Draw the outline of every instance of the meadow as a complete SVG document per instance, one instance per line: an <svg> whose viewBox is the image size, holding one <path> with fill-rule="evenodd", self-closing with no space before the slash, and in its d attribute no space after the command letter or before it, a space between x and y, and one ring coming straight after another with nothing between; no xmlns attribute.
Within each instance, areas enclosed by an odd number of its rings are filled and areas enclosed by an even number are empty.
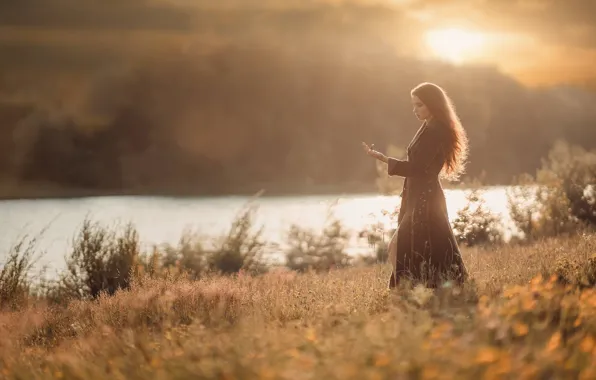
<svg viewBox="0 0 596 380"><path fill-rule="evenodd" d="M170 273L159 275L148 273L136 273L129 290L117 290L113 296L101 295L96 299L71 301L67 306L51 305L44 301L32 301L21 309L0 313L0 372L5 379L176 379L189 378L222 379L374 379L391 378L420 379L593 378L596 374L596 292L591 286L596 278L596 235L588 234L569 238L549 238L526 245L504 246L495 249L473 248L465 249L465 258L473 279L462 288L444 287L433 292L421 285L402 287L394 292L387 289L388 266L381 264L333 270L323 273L274 270L257 277L241 273L231 276L212 275L196 280Z"/></svg>

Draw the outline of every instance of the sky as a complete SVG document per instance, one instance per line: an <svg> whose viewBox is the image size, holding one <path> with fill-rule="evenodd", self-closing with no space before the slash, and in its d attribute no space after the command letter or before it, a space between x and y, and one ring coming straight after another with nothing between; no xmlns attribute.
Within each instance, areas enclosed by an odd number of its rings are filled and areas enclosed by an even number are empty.
<svg viewBox="0 0 596 380"><path fill-rule="evenodd" d="M529 86L572 84L596 86L596 0L354 0L349 3L372 9L387 9L379 12L378 34L401 53L420 59L440 59L457 65L476 64L491 65ZM244 17L240 11L216 21L205 18L205 9L216 8L249 12L255 9L281 9L329 6L346 6L346 0L220 0L216 2L205 0L106 0L102 1L46 0L21 0L17 2L6 2L0 5L0 58L6 64L20 65L25 60L62 63L68 54L79 54L77 59L102 64L95 56L108 60L120 49L129 52L157 46L187 47L200 45L200 41L212 38L220 27L233 38L242 36L245 25L236 21ZM259 18L253 14L250 25L258 29ZM300 20L292 19L294 26L300 33ZM279 32L272 28L270 33Z"/></svg>
<svg viewBox="0 0 596 380"><path fill-rule="evenodd" d="M481 59L497 65L505 71L514 75L528 84L552 84L569 82L596 81L596 1L590 0L433 0L410 1L402 5L410 15L416 16L424 28L441 27L455 27L468 28L491 36L485 47L486 53Z"/></svg>

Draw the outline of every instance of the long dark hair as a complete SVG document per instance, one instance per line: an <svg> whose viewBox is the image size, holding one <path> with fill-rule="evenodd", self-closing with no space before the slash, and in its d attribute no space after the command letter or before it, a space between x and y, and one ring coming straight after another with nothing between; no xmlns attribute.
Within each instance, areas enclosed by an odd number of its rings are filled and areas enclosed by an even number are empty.
<svg viewBox="0 0 596 380"><path fill-rule="evenodd" d="M411 92L411 94L418 97L422 103L426 105L434 119L436 119L449 128L449 139L446 160L442 171L443 177L453 180L457 180L464 171L468 156L468 141L466 133L455 111L455 108L451 100L444 90L436 84L426 82L418 85Z"/></svg>

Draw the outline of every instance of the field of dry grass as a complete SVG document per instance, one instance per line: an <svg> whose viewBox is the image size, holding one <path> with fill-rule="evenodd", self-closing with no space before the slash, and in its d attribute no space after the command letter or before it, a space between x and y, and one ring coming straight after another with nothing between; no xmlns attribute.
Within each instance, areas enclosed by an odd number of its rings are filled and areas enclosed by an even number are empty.
<svg viewBox="0 0 596 380"><path fill-rule="evenodd" d="M591 286L594 282L594 263L591 257L596 251L596 235L585 235L580 237L551 239L529 245L467 250L464 256L474 280L463 289L446 287L433 293L424 287L405 287L391 292L386 288L389 267L380 265L335 270L325 274L273 271L258 277L244 275L203 278L197 281L174 277L136 278L131 289L92 301L74 301L66 307L31 304L22 310L0 313L0 375L5 379L347 379L479 379L596 378L596 291Z"/></svg>

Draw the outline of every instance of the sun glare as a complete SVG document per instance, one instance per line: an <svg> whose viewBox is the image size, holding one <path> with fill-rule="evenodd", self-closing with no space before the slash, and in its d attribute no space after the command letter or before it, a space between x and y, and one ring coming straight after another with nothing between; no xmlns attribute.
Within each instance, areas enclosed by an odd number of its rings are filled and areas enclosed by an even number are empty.
<svg viewBox="0 0 596 380"><path fill-rule="evenodd" d="M442 29L432 30L426 33L426 42L432 51L432 53L441 59L457 64L470 60L481 54L482 49L485 44L485 37L482 33L453 28L451 29Z"/></svg>

